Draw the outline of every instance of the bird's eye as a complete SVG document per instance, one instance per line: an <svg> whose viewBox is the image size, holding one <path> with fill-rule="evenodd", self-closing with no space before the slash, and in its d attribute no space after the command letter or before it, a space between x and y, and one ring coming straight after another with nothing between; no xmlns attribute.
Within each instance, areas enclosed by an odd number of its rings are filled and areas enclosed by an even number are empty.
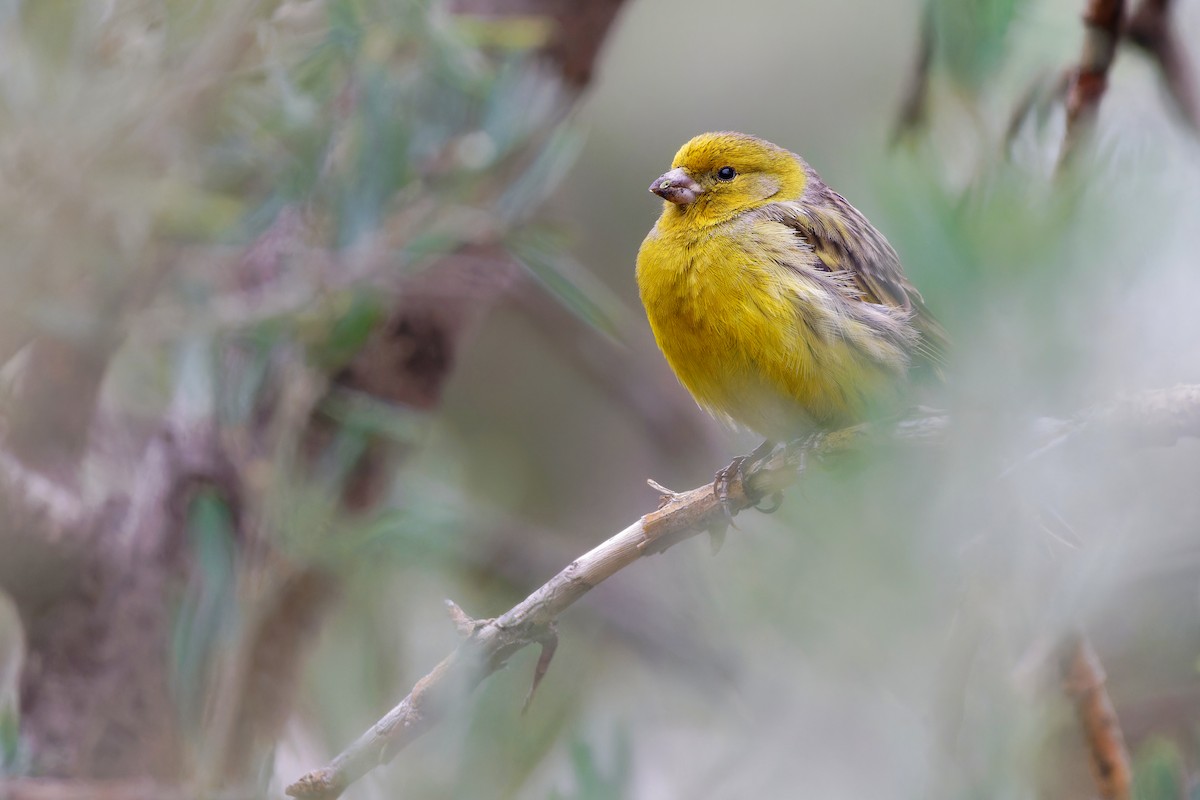
<svg viewBox="0 0 1200 800"><path fill-rule="evenodd" d="M718 170L716 174L719 180L726 181L732 180L737 174L736 170L730 166L724 166Z"/></svg>

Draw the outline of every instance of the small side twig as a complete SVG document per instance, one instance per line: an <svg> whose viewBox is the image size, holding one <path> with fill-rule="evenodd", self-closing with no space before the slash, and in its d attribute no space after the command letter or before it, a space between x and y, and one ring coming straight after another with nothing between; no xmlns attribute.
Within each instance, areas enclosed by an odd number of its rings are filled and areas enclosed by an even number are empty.
<svg viewBox="0 0 1200 800"><path fill-rule="evenodd" d="M1114 707L1105 688L1106 676L1096 653L1082 634L1076 634L1067 640L1062 654L1061 671L1065 693L1073 701L1089 754L1092 773L1099 796L1104 800L1130 800L1132 784L1132 771L1123 736Z"/></svg>
<svg viewBox="0 0 1200 800"><path fill-rule="evenodd" d="M451 620L455 627L456 631L460 637L467 639L472 636L481 625L486 624L486 621L475 620L465 613L462 608L451 600L447 599L444 602Z"/></svg>
<svg viewBox="0 0 1200 800"><path fill-rule="evenodd" d="M521 709L522 716L526 713L542 680L547 672L558 647L558 636L553 622L549 625L545 636L541 641L541 652L535 668L532 684Z"/></svg>

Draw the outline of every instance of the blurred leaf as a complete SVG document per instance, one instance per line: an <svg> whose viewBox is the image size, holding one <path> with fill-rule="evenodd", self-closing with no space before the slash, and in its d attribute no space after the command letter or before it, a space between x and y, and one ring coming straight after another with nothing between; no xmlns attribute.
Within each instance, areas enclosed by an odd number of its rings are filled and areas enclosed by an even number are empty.
<svg viewBox="0 0 1200 800"><path fill-rule="evenodd" d="M484 100L481 128L493 143L500 155L509 153L556 119L564 101L561 88L538 71L530 68L526 61L514 60L500 66L492 86ZM582 137L568 125L560 126L548 145L562 149L550 158L562 161L561 167L568 169L574 164L582 144ZM535 168L543 171L543 175L532 175L530 180L558 184L566 171L553 163L538 165L535 161Z"/></svg>
<svg viewBox="0 0 1200 800"><path fill-rule="evenodd" d="M574 163L582 146L582 137L576 130L564 125L558 127L537 154L533 162L513 184L505 191L496 204L500 218L511 225L523 221L550 196Z"/></svg>
<svg viewBox="0 0 1200 800"><path fill-rule="evenodd" d="M21 774L27 766L24 761L20 738L20 677L24 661L25 645L21 622L16 606L5 593L0 592L0 781L6 776Z"/></svg>
<svg viewBox="0 0 1200 800"><path fill-rule="evenodd" d="M367 341L387 312L383 300L378 293L366 291L357 291L341 295L341 305L349 304L324 331L308 333L314 342L311 351L314 361L329 373L334 373L350 362Z"/></svg>
<svg viewBox="0 0 1200 800"><path fill-rule="evenodd" d="M160 233L165 236L180 239L209 241L220 238L233 228L244 212L242 198L228 194L206 190L179 180L165 179L157 188L158 208L155 223Z"/></svg>
<svg viewBox="0 0 1200 800"><path fill-rule="evenodd" d="M367 234L379 228L392 197L412 178L407 148L409 137L404 116L395 112L403 106L404 98L384 71L378 70L363 76L357 88L359 96L356 120L356 161L353 169L344 178L339 213L338 244L343 247L353 245Z"/></svg>
<svg viewBox="0 0 1200 800"><path fill-rule="evenodd" d="M210 338L203 336L191 336L179 342L176 348L174 393L177 413L182 414L188 420L204 420L211 415L214 405L214 371L212 362L213 356Z"/></svg>
<svg viewBox="0 0 1200 800"><path fill-rule="evenodd" d="M0 781L6 776L21 774L22 769L20 739L19 711L15 704L0 702Z"/></svg>
<svg viewBox="0 0 1200 800"><path fill-rule="evenodd" d="M1185 765L1182 755L1175 743L1160 737L1148 742L1139 749L1134 760L1134 779L1133 796L1134 800L1178 800L1183 796Z"/></svg>
<svg viewBox="0 0 1200 800"><path fill-rule="evenodd" d="M402 563L407 569L435 563L456 563L464 545L461 534L463 525L454 523L447 524L444 513L439 514L429 502L420 502L403 509L394 509L383 512L356 532L359 537L360 555L367 554L371 557L382 557L390 563Z"/></svg>
<svg viewBox="0 0 1200 800"><path fill-rule="evenodd" d="M199 726L204 711L207 683L214 659L222 652L221 643L232 634L238 611L236 584L236 526L227 502L216 489L201 489L188 506L185 523L188 544L193 551L195 568L182 597L173 630L172 655L172 686L182 717L193 729Z"/></svg>
<svg viewBox="0 0 1200 800"><path fill-rule="evenodd" d="M511 234L504 242L507 251L579 319L615 342L620 343L631 323L632 314L623 303L567 252L565 244L546 231L531 228Z"/></svg>
<svg viewBox="0 0 1200 800"><path fill-rule="evenodd" d="M262 335L269 326L258 326L257 330L226 338L222 361L223 367L214 377L216 384L216 398L214 402L218 418L222 424L230 426L246 425L252 421L253 414L270 374L274 343L280 336L269 337Z"/></svg>
<svg viewBox="0 0 1200 800"><path fill-rule="evenodd" d="M412 444L422 436L428 425L428 415L410 408L390 403L368 394L340 388L328 396L321 404L321 411L339 424L342 429L356 431L367 435L382 437L399 444Z"/></svg>
<svg viewBox="0 0 1200 800"><path fill-rule="evenodd" d="M967 86L978 88L1000 65L1007 51L1008 35L1028 0L930 0L935 39L935 50L952 76Z"/></svg>
<svg viewBox="0 0 1200 800"><path fill-rule="evenodd" d="M632 772L632 746L629 734L623 727L615 733L613 763L608 769L601 766L593 747L581 739L574 739L569 747L575 788L574 793L562 794L556 791L551 793L550 800L624 800L630 796Z"/></svg>
<svg viewBox="0 0 1200 800"><path fill-rule="evenodd" d="M544 16L526 15L512 15L496 18L460 15L454 18L455 28L464 41L476 47L516 51L526 51L545 46L551 38L555 29L553 21Z"/></svg>
<svg viewBox="0 0 1200 800"><path fill-rule="evenodd" d="M363 38L364 32L359 20L359 3L354 0L334 0L328 4L328 17L329 25L326 43L343 59L352 60L357 54Z"/></svg>

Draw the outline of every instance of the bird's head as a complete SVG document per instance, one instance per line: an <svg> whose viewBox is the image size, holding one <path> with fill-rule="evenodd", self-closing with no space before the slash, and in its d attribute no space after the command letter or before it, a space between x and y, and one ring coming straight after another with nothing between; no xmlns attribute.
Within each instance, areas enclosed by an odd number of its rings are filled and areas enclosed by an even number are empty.
<svg viewBox="0 0 1200 800"><path fill-rule="evenodd" d="M666 201L664 216L674 209L698 225L713 224L773 201L798 199L803 193L808 180L806 166L798 156L776 145L753 136L732 132L701 134L683 145L674 157L672 168L654 181L648 189Z"/></svg>

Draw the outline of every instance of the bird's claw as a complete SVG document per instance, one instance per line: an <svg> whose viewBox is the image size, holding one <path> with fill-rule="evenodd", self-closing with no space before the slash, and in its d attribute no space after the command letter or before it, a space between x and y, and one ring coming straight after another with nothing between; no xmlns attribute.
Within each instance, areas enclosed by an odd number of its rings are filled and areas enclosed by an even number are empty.
<svg viewBox="0 0 1200 800"><path fill-rule="evenodd" d="M730 503L730 488L735 480L742 483L745 479L747 467L756 465L769 457L774 451L775 443L767 439L748 455L735 457L730 464L716 473L713 484L714 495L724 514L726 525L736 527L733 521L734 511ZM782 503L782 494L774 491L769 497L772 503L768 509L756 503L753 507L765 513L775 513Z"/></svg>
<svg viewBox="0 0 1200 800"><path fill-rule="evenodd" d="M770 500L771 504L768 508L760 504L753 507L759 512L765 514L773 514L781 507L783 500L783 493L780 491L776 491L767 496L766 500Z"/></svg>
<svg viewBox="0 0 1200 800"><path fill-rule="evenodd" d="M724 514L727 525L732 525L734 513L729 501L730 488L735 480L740 482L744 476L743 467L749 456L738 456L732 460L730 464L718 471L714 477L713 486L714 495Z"/></svg>

